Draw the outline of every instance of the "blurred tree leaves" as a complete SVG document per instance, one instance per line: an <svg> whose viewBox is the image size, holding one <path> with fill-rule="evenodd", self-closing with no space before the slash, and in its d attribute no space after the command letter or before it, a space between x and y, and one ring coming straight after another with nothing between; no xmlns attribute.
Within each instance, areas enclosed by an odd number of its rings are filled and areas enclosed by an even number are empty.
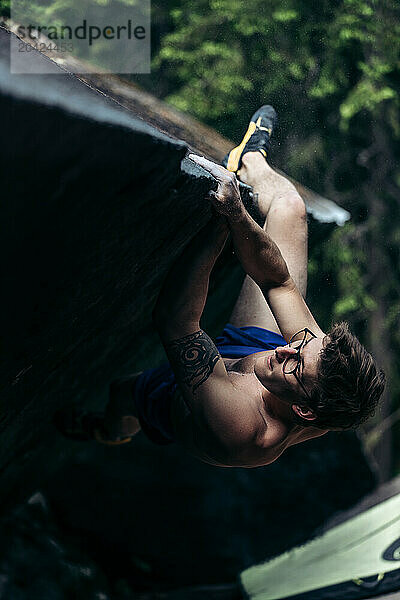
<svg viewBox="0 0 400 600"><path fill-rule="evenodd" d="M10 16L10 4L11 0L0 0L0 16L3 17L9 18Z"/></svg>

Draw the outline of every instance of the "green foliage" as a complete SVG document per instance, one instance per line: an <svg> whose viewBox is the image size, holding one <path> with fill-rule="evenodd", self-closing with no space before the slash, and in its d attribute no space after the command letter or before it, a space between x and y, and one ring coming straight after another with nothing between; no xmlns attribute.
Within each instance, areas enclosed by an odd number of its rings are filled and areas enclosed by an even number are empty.
<svg viewBox="0 0 400 600"><path fill-rule="evenodd" d="M353 321L367 319L377 306L376 302L367 290L366 277L368 270L366 262L367 258L366 252L358 242L357 228L351 223L341 228L336 229L330 238L329 245L325 246L325 264L327 268L337 272L337 279L341 295L339 299L333 304L333 321L348 319Z"/></svg>
<svg viewBox="0 0 400 600"><path fill-rule="evenodd" d="M11 0L0 0L0 16L8 18L10 17L10 4Z"/></svg>
<svg viewBox="0 0 400 600"><path fill-rule="evenodd" d="M299 109L305 102L311 110L317 111L322 100L336 103L331 115L346 131L354 116L366 110L375 116L383 103L398 102L396 86L392 80L399 76L400 24L398 3L393 0L378 2L371 0L344 0L333 2L321 1L317 12L306 0L247 0L245 10L242 2L223 0L193 0L190 4L181 2L180 6L171 10L172 31L163 38L161 48L154 61L154 69L164 68L163 75L170 79L171 91L165 98L179 108L188 111L211 124L225 122L232 116L231 130L225 125L226 133L235 134L238 127L237 111L248 99L253 107L268 98L275 100L280 95L284 95L291 110L299 92L302 96Z"/></svg>

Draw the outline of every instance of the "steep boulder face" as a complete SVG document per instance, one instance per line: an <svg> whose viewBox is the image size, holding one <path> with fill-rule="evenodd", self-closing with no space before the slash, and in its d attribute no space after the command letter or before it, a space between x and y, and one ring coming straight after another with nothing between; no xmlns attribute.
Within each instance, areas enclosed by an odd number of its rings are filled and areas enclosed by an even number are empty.
<svg viewBox="0 0 400 600"><path fill-rule="evenodd" d="M155 345L150 326L151 309L168 267L190 239L211 216L210 208L204 197L215 183L205 172L187 159L180 165L187 150L186 143L169 138L54 64L50 75L10 75L8 63L9 33L0 29L0 106L2 137L0 165L2 188L1 217L1 238L3 329L7 343L2 346L1 373L3 408L1 423L0 469L1 473L0 502L14 496L16 486L28 489L38 475L30 467L42 455L44 474L58 458L49 450L56 439L50 418L57 407L71 399L97 405L104 399L110 379L141 364ZM26 59L36 63L50 60L33 50Z"/></svg>

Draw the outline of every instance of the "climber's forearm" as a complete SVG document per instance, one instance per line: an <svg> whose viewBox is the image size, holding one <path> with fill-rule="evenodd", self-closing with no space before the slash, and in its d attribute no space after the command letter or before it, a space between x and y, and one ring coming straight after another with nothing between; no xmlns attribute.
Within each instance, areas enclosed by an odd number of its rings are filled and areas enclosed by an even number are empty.
<svg viewBox="0 0 400 600"><path fill-rule="evenodd" d="M267 233L255 222L242 205L242 209L232 216L228 217L229 225L236 253L246 273L264 290L284 285L289 279L289 273L287 265L277 245Z"/></svg>
<svg viewBox="0 0 400 600"><path fill-rule="evenodd" d="M172 266L163 285L153 312L153 320L158 331L163 340L174 339L198 330L201 316L203 312L208 292L210 274L217 258L224 247L229 231L226 220L216 215L192 240Z"/></svg>
<svg viewBox="0 0 400 600"><path fill-rule="evenodd" d="M285 285L289 278L289 272L285 261L278 247L269 235L248 214L242 202L238 182L234 174L202 157L190 154L190 159L199 165L216 179L218 183L217 191L210 191L209 197L216 210L225 216L228 221L236 251L239 259L246 273L261 287L266 290L281 285Z"/></svg>

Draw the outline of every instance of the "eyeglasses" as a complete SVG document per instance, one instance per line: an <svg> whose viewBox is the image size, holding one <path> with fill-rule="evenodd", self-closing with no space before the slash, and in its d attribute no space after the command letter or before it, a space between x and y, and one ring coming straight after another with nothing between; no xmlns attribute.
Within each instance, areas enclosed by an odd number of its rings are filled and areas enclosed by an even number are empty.
<svg viewBox="0 0 400 600"><path fill-rule="evenodd" d="M284 374L287 375L293 374L296 379L303 390L307 398L310 399L310 395L307 391L302 381L301 382L299 371L303 362L301 354L301 350L305 347L308 342L317 337L314 333L307 328L303 328L291 337L288 343L288 347L294 347L293 344L299 342L295 347L297 352L284 360L282 369Z"/></svg>

